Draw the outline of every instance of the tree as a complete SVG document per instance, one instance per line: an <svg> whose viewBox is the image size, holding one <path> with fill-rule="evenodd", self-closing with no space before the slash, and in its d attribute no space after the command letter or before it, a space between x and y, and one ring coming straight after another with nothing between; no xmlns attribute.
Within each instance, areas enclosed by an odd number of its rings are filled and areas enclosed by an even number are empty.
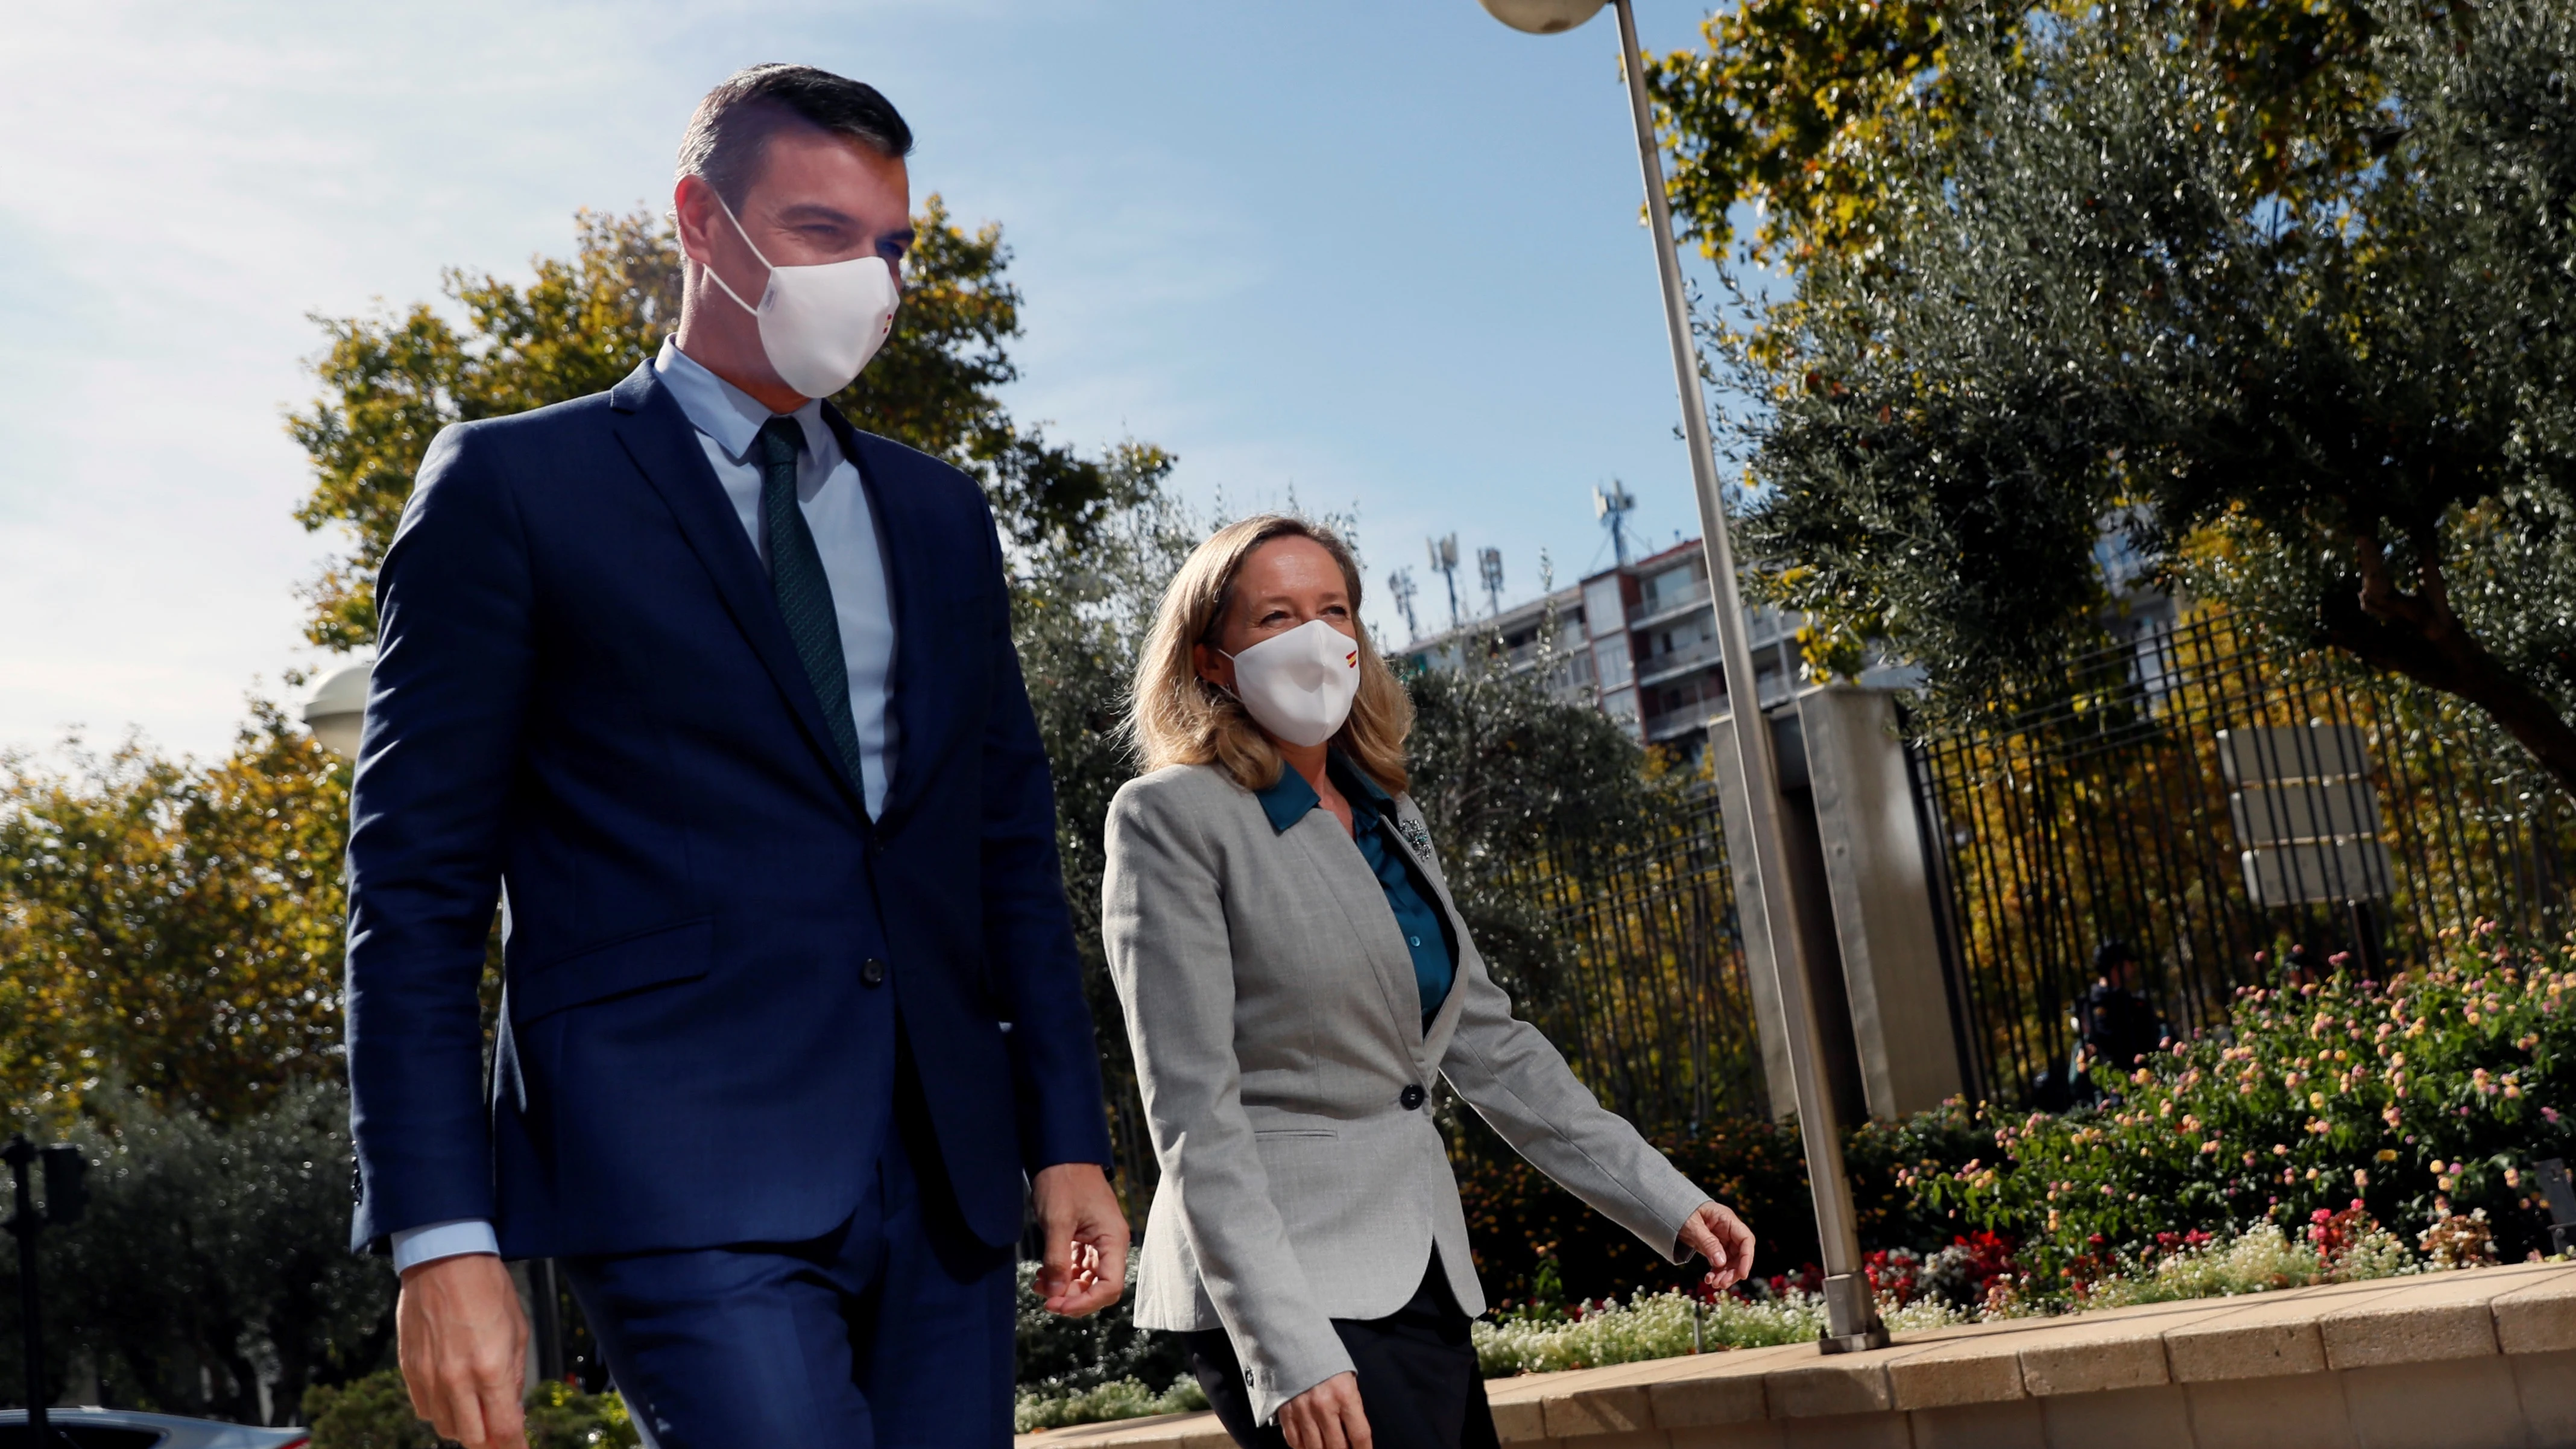
<svg viewBox="0 0 2576 1449"><path fill-rule="evenodd" d="M374 576L409 496L418 462L438 429L452 422L507 415L608 389L656 352L678 317L682 260L670 228L643 212L620 217L582 211L573 258L533 258L535 279L523 288L487 274L448 269L443 289L462 314L462 326L425 302L388 318L315 318L329 342L313 366L325 392L287 423L315 466L316 487L295 516L310 530L340 525L350 536L348 551L306 587L312 641L346 651L374 639ZM1011 421L995 390L1018 377L1006 348L1020 333L1018 291L1002 276L1010 259L997 224L965 232L934 194L915 221L917 241L905 265L905 294L890 338L868 370L833 401L859 426L938 455L979 477L1012 539L1023 546L1081 536L1122 502L1112 461L1084 458Z"/></svg>
<svg viewBox="0 0 2576 1449"><path fill-rule="evenodd" d="M104 757L74 749L70 772L42 770L22 756L0 758L0 1089L11 1115L60 1123L82 1112L120 1110L97 1096L104 1083L130 1087L153 1105L189 1108L223 1121L259 1109L292 1083L336 1074L340 1030L337 983L343 903L339 864L347 802L347 771L271 705L257 703L231 757L207 769L174 764L133 742Z"/></svg>
<svg viewBox="0 0 2576 1449"><path fill-rule="evenodd" d="M220 1125L192 1109L163 1110L144 1100L118 1103L114 1132L84 1124L71 1134L92 1161L93 1206L79 1223L43 1236L51 1389L61 1392L76 1361L97 1376L99 1398L108 1403L255 1423L284 1421L296 1411L307 1385L342 1383L383 1366L393 1342L393 1281L380 1262L348 1253L349 1161L347 1096L335 1082L297 1084ZM15 1311L0 1316L0 1397L23 1403L23 1356ZM14 1254L0 1266L0 1295L15 1303Z"/></svg>
<svg viewBox="0 0 2576 1449"><path fill-rule="evenodd" d="M1106 463L1128 505L1092 526L1082 547L1050 546L1023 553L1014 582L1014 639L1049 762L1056 796L1058 845L1090 1007L1099 1036L1117 1180L1132 1213L1141 1214L1158 1175L1120 1005L1107 970L1100 929L1106 812L1118 789L1136 774L1136 757L1127 731L1128 694L1145 639L1167 584L1207 530L1161 487L1172 459L1149 445L1130 443L1112 450Z"/></svg>
<svg viewBox="0 0 2576 1449"><path fill-rule="evenodd" d="M1423 670L1406 680L1417 713L1409 750L1415 778L1411 792L1433 832L1454 898L1485 960L1523 1013L1543 1021L1558 999L1566 948L1530 889L1528 875L1543 856L1558 868L1581 869L1598 857L1670 823L1678 779L1653 770L1648 756L1618 724L1589 703L1556 699L1543 684L1558 662L1544 653L1526 673L1508 669L1491 643L1484 651L1472 648L1458 671ZM1552 619L1541 630L1542 640L1557 637Z"/></svg>
<svg viewBox="0 0 2576 1449"><path fill-rule="evenodd" d="M2106 527L2125 532L2153 567L2243 611L2283 645L2406 676L2485 710L2564 788L2576 789L2576 534L2576 368L2565 321L2576 314L2576 103L2565 78L2576 16L2538 0L2446 14L2374 7L2368 53L2380 104L2354 138L2375 160L2282 187L2265 130L2228 121L2242 112L2232 53L2177 12L2100 10L2004 42L2012 17L1954 21L1944 108L1923 107L1886 136L1884 211L1899 218L1866 254L1819 255L1775 314L1775 353L1732 338L1730 364L1771 406L1750 429L1755 477L1770 491L1751 524L1754 556L1785 560L1768 582L1776 598L1892 643L1926 667L1934 707L1963 710L2066 685L2058 660L2101 637L2105 596L2093 549Z"/></svg>
<svg viewBox="0 0 2576 1449"><path fill-rule="evenodd" d="M1959 94L1949 75L1951 49L1964 42L2003 54L2094 12L2073 0L2034 5L2007 19L1979 15L1964 33L1957 22L1976 9L1946 0L1750 0L1712 13L1701 29L1707 48L1648 59L1648 84L1669 138L1671 200L1682 228L1713 258L1724 258L1738 238L1734 208L1751 205L1760 221L1746 242L1756 257L1801 267L1824 255L1865 251L1898 219L1887 207L1886 146L1894 129L1929 118L1937 126L1954 115ZM2367 115L2379 98L2366 58L2374 21L2364 0L2133 0L2103 13L2126 25L2200 38L2226 57L2227 83L2213 116L2260 137L2259 164L2279 185L2368 163L2351 122Z"/></svg>

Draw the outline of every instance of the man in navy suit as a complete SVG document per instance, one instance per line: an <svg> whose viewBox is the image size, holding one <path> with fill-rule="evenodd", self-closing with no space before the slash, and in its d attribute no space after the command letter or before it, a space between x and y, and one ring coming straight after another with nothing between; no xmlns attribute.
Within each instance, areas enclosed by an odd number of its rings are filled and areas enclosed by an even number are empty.
<svg viewBox="0 0 2576 1449"><path fill-rule="evenodd" d="M906 124L873 88L805 67L760 66L732 77L702 102L683 144L674 209L687 264L678 334L610 393L443 431L431 446L379 578L380 640L352 808L347 1011L360 1191L354 1238L396 1257L401 1359L416 1409L470 1449L520 1447L525 1327L503 1258L558 1257L642 1430L659 1449L817 1449L1006 1443L1011 1427L1015 1244L1030 1193L1046 1244L1040 1289L1053 1311L1082 1315L1117 1299L1128 1233L1111 1191L1097 1058L1056 857L1051 783L1013 648L998 534L977 485L940 461L854 429L819 398L846 386L884 334L910 232ZM477 993L496 904L504 921L505 994L489 1058Z"/></svg>

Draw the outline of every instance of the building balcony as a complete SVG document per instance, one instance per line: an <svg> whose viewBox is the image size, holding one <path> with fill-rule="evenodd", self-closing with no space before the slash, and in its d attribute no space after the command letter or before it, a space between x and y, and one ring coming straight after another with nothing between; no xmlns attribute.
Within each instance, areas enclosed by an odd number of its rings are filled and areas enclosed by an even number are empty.
<svg viewBox="0 0 2576 1449"><path fill-rule="evenodd" d="M1696 670L1715 666L1721 659L1721 641L1713 637L1640 662L1637 676L1639 684L1649 686L1666 682Z"/></svg>
<svg viewBox="0 0 2576 1449"><path fill-rule="evenodd" d="M1651 627L1676 618L1685 617L1694 610L1704 610L1710 607L1711 592L1705 579L1695 582L1691 587L1676 594L1642 601L1639 614L1627 622L1632 629Z"/></svg>

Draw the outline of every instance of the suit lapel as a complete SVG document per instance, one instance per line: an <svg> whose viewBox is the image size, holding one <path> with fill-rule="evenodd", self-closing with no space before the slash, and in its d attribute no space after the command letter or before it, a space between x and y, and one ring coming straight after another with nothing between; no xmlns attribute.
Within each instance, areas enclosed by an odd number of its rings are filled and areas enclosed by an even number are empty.
<svg viewBox="0 0 2576 1449"><path fill-rule="evenodd" d="M866 817L864 794L843 765L832 742L813 688L790 638L754 546L706 460L695 429L655 375L648 360L610 392L618 435L631 460L666 503L691 547L709 573L726 608L770 674L810 743L861 817Z"/></svg>
<svg viewBox="0 0 2576 1449"><path fill-rule="evenodd" d="M1402 936L1390 913L1363 910L1355 916L1352 905L1354 901L1383 902L1383 887L1368 868L1357 847L1330 812L1318 809L1285 832L1285 838L1296 841L1326 879L1329 891L1365 951L1400 1037L1415 1058L1418 1069L1427 1070L1420 1014L1419 991L1409 954L1402 948ZM1271 829L1266 817L1261 818L1261 829Z"/></svg>

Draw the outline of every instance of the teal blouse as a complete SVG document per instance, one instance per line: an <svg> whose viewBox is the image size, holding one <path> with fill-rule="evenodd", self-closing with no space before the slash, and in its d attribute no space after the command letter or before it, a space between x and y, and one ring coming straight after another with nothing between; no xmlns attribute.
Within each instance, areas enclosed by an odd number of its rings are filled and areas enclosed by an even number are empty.
<svg viewBox="0 0 2576 1449"><path fill-rule="evenodd" d="M1410 953L1426 1030L1454 982L1458 953L1453 928L1420 864L1398 834L1393 798L1336 750L1329 755L1329 774L1353 812L1354 841L1378 882ZM1283 833L1321 805L1320 795L1295 768L1283 766L1278 781L1256 795L1275 831Z"/></svg>

